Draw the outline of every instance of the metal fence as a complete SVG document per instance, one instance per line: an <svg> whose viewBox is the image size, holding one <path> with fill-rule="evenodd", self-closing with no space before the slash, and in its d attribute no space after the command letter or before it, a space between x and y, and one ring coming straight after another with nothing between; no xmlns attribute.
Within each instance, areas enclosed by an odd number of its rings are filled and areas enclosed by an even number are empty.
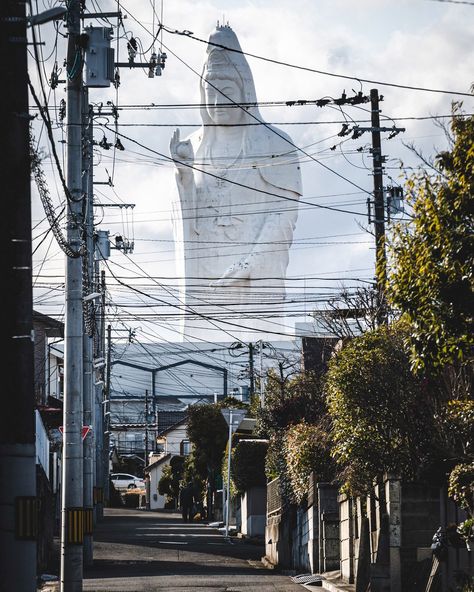
<svg viewBox="0 0 474 592"><path fill-rule="evenodd" d="M282 505L281 496L279 486L279 480L281 479L277 478L267 484L267 516L280 514Z"/></svg>

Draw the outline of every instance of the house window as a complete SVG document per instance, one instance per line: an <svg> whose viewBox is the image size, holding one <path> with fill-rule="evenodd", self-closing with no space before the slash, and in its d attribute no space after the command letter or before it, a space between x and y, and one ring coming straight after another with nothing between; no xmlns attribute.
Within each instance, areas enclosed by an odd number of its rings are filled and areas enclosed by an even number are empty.
<svg viewBox="0 0 474 592"><path fill-rule="evenodd" d="M189 440L182 440L180 444L180 454L184 456L189 455L191 452L191 444Z"/></svg>

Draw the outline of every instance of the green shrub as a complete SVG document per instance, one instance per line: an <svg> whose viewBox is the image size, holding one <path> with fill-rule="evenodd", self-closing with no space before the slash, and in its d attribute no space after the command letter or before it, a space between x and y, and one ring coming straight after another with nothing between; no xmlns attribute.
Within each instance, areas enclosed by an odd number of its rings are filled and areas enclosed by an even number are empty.
<svg viewBox="0 0 474 592"><path fill-rule="evenodd" d="M407 478L415 478L430 461L433 453L434 411L430 395L421 380L414 376L411 370L409 357L404 347L406 331L403 326L398 325L390 327L383 327L353 339L331 360L326 382L329 411L332 421L332 454L340 468L345 491L362 492L370 488L374 480L386 472L392 472Z"/></svg>
<svg viewBox="0 0 474 592"><path fill-rule="evenodd" d="M304 422L289 427L286 432L284 448L287 470L291 486L292 497L294 501L300 503L308 492L310 475L314 472L316 481L331 481L334 477L335 471L334 462L330 455L328 434L319 426L311 425Z"/></svg>
<svg viewBox="0 0 474 592"><path fill-rule="evenodd" d="M206 479L209 471L221 469L220 468L228 436L228 429L227 424L218 406L214 404L191 405L188 410L188 418L187 433L190 441L193 445L193 461L194 469L202 479Z"/></svg>
<svg viewBox="0 0 474 592"><path fill-rule="evenodd" d="M234 486L235 491L240 494L253 487L266 485L265 465L265 461L268 445L268 441L244 440L240 440L235 447L232 453L231 460L231 476Z"/></svg>
<svg viewBox="0 0 474 592"><path fill-rule="evenodd" d="M449 496L453 498L460 506L470 514L471 518L474 516L474 462L470 463L458 464L451 472L449 476L448 491Z"/></svg>
<svg viewBox="0 0 474 592"><path fill-rule="evenodd" d="M474 400L460 400L456 399L448 401L436 418L438 423L441 436L444 441L444 445L446 449L446 454L452 457L463 459L474 457Z"/></svg>

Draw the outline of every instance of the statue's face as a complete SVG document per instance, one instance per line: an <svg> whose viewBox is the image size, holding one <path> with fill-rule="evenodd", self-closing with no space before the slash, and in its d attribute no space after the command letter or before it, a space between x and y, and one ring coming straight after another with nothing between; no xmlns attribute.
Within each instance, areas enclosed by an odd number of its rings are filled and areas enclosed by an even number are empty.
<svg viewBox="0 0 474 592"><path fill-rule="evenodd" d="M227 103L232 104L239 104L243 102L243 94L239 85L233 80L222 78L211 78L205 85L205 90L207 109L209 116L214 123L219 124L236 124L241 122L244 114L243 110L238 107L217 106Z"/></svg>

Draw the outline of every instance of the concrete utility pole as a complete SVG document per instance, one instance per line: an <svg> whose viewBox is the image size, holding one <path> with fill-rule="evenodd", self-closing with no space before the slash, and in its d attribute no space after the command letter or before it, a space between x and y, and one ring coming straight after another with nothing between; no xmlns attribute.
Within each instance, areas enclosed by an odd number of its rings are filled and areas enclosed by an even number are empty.
<svg viewBox="0 0 474 592"><path fill-rule="evenodd" d="M95 384L95 420L94 424L95 432L95 484L94 495L95 521L100 522L103 518L104 481L105 477L104 460L104 401L106 397L105 386L105 366L100 369L99 374L100 379ZM95 349L95 358L104 359L105 353L105 314L106 300L105 271L101 271L99 262L97 259L94 263L95 267L95 285L97 292L101 293L100 312L98 321L96 342Z"/></svg>
<svg viewBox="0 0 474 592"><path fill-rule="evenodd" d="M229 532L230 512L230 491L231 469L231 453L232 445L233 423L233 409L229 409L229 420L228 443L228 448L227 471L227 492L226 496L225 517L225 536L227 537Z"/></svg>
<svg viewBox="0 0 474 592"><path fill-rule="evenodd" d="M259 385L260 395L260 404L262 408L265 406L265 395L264 386L263 363L263 349L264 345L261 339L259 342L259 350L260 372L260 381Z"/></svg>
<svg viewBox="0 0 474 592"><path fill-rule="evenodd" d="M148 436L148 421L149 409L148 392L148 388L145 392L145 443L144 441L145 447L145 461L144 466L146 467L148 464L149 451Z"/></svg>
<svg viewBox="0 0 474 592"><path fill-rule="evenodd" d="M62 478L61 539L61 571L60 580L61 592L82 592L84 519L83 500L83 455L82 436L83 414L83 317L82 256L66 258L65 364L64 418ZM67 236L69 244L77 253L82 250L83 216L82 160L82 71L83 53L80 43L81 26L80 22L81 0L71 0L68 4L67 22L68 36L67 64L67 184L69 191L67 215Z"/></svg>
<svg viewBox="0 0 474 592"><path fill-rule="evenodd" d="M254 365L254 346L251 341L249 344L249 377L250 381L249 396L251 402L253 397L255 393L255 388Z"/></svg>
<svg viewBox="0 0 474 592"><path fill-rule="evenodd" d="M94 420L94 377L95 371L93 367L93 339L95 327L94 310L94 298L89 301L84 302L85 321L84 325L83 346L84 365L83 420L84 426L93 426L91 431L87 434L83 442L84 469L83 492L84 498L83 502L85 515L84 534L84 565L92 565L93 557L93 497L94 475L94 448L96 436L96 428ZM89 96L88 89L83 89L83 152L84 156L83 179L83 190L86 197L85 202L85 234L86 256L84 273L87 279L87 287L88 293L93 295L95 291L93 279L94 271L94 235L93 188L93 148L92 113L89 107Z"/></svg>
<svg viewBox="0 0 474 592"><path fill-rule="evenodd" d="M2 293L2 385L3 403L1 415L0 446L0 558L1 589L32 592L36 589L36 551L37 521L36 478L33 359L31 214L28 99L27 72L27 23L24 2L0 2L0 76L5 86L2 95L2 191L3 195L0 227L3 250L1 261Z"/></svg>
<svg viewBox="0 0 474 592"><path fill-rule="evenodd" d="M104 464L103 468L104 482L104 499L109 501L109 465L110 443L110 407L111 363L112 337L111 338L112 328L109 323L107 326L107 337L106 374L106 382L104 408L104 431L103 452Z"/></svg>
<svg viewBox="0 0 474 592"><path fill-rule="evenodd" d="M387 314L385 301L386 271L385 228L385 211L383 177L383 159L381 149L379 95L377 89L371 89L370 93L371 107L371 122L374 192L374 216L376 256L376 278L377 300L377 315L379 324L387 322Z"/></svg>

